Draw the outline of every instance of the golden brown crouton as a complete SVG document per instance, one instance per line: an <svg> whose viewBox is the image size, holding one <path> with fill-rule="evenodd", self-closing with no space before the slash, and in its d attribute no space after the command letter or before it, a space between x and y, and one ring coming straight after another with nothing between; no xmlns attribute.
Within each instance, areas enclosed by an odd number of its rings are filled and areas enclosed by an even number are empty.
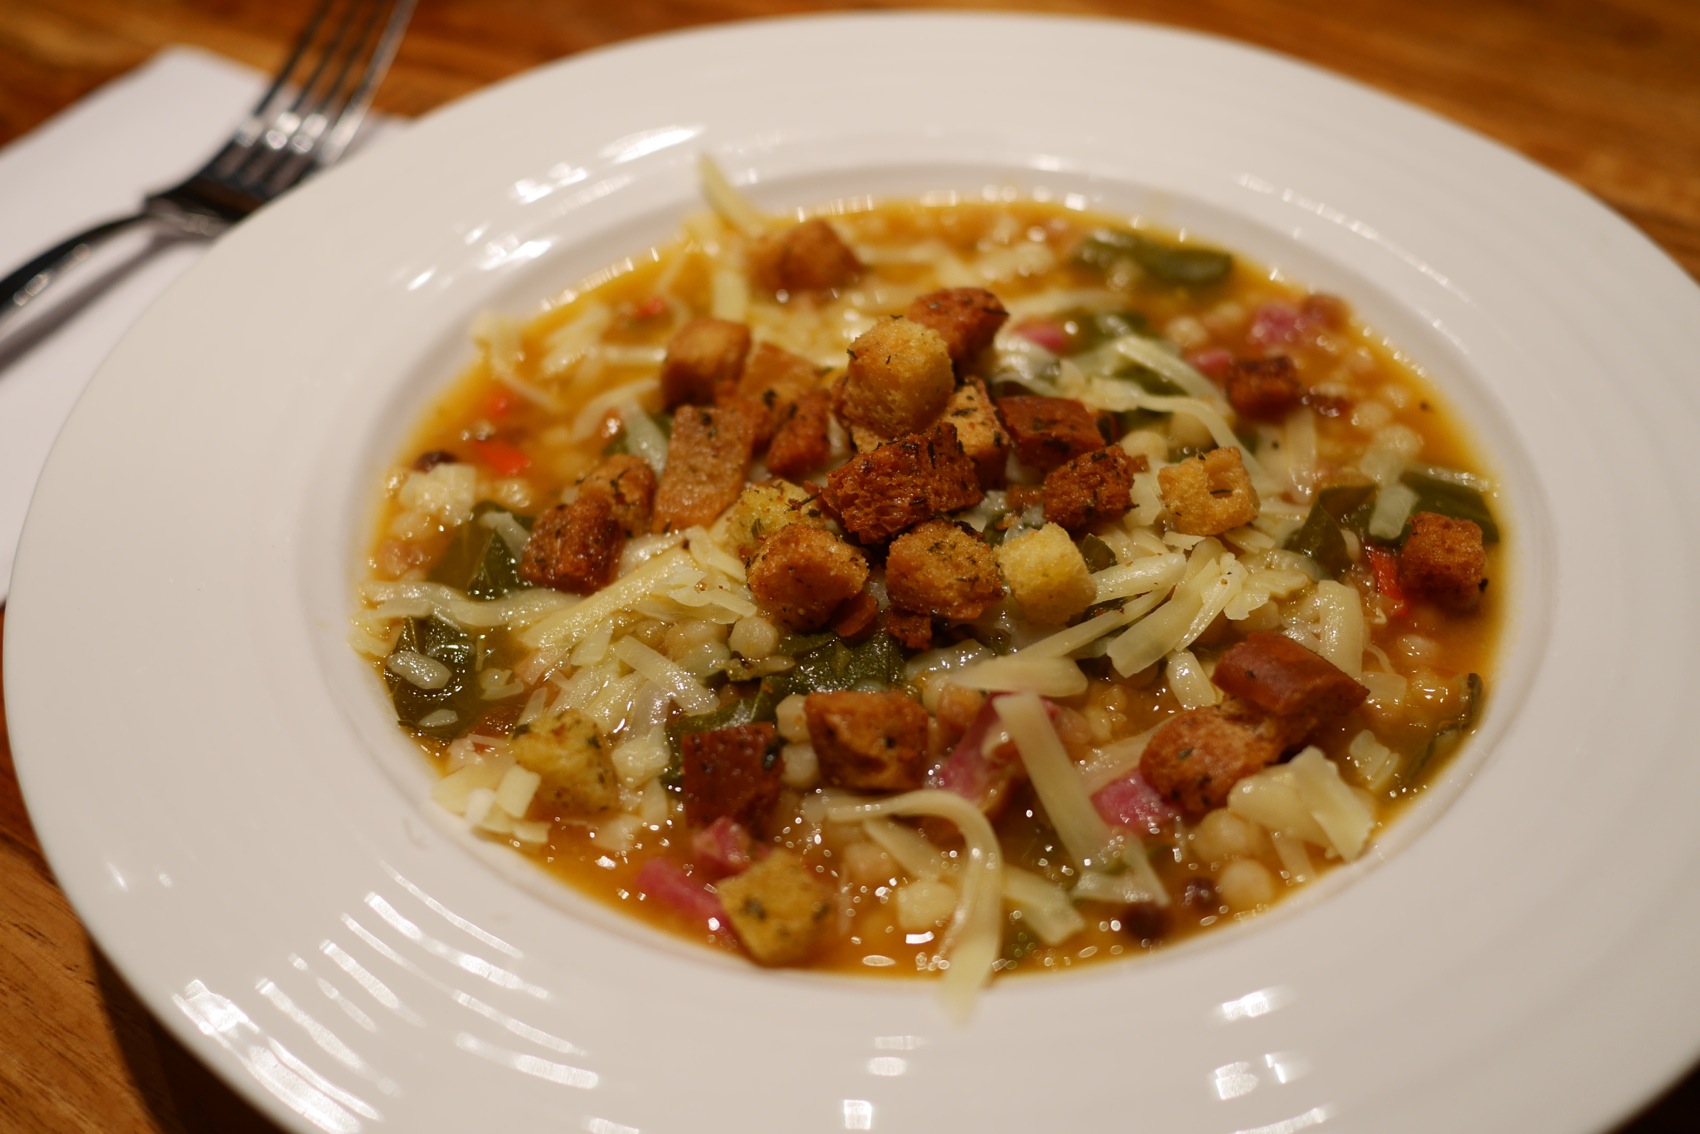
<svg viewBox="0 0 1700 1134"><path fill-rule="evenodd" d="M944 409L943 418L954 426L965 451L974 463L981 485L989 489L1005 484L1010 443L984 384L979 378L970 378L953 392Z"/></svg>
<svg viewBox="0 0 1700 1134"><path fill-rule="evenodd" d="M518 571L521 578L532 585L585 594L598 590L614 579L626 537L625 532L607 495L593 494L550 509L538 517L521 556Z"/></svg>
<svg viewBox="0 0 1700 1134"><path fill-rule="evenodd" d="M757 435L765 410L741 400L712 407L686 406L676 411L666 464L654 497L652 531L659 532L677 531L695 525L707 525L736 500L744 487Z"/></svg>
<svg viewBox="0 0 1700 1134"><path fill-rule="evenodd" d="M602 460L579 481L579 497L600 495L608 500L614 516L629 537L648 532L657 479L653 470L642 458L632 454L614 454Z"/></svg>
<svg viewBox="0 0 1700 1134"><path fill-rule="evenodd" d="M1265 632L1254 632L1222 654L1212 675L1213 682L1227 693L1292 726L1293 733L1303 736L1318 724L1349 712L1367 698L1368 689L1320 655L1283 635Z"/></svg>
<svg viewBox="0 0 1700 1134"><path fill-rule="evenodd" d="M723 816L759 830L780 790L782 769L778 754L778 733L772 722L755 723L684 734L680 742L680 788L689 825L704 826Z"/></svg>
<svg viewBox="0 0 1700 1134"><path fill-rule="evenodd" d="M1484 537L1480 526L1470 520L1450 518L1433 513L1419 512L1412 516L1410 531L1399 553L1399 577L1402 588L1415 597L1426 598L1453 612L1468 612L1476 606L1486 585Z"/></svg>
<svg viewBox="0 0 1700 1134"><path fill-rule="evenodd" d="M593 722L569 708L537 719L517 731L511 742L511 752L518 765L542 777L531 807L532 812L553 817L586 817L616 809L620 802L618 777L606 742Z"/></svg>
<svg viewBox="0 0 1700 1134"><path fill-rule="evenodd" d="M1042 483L1045 521L1057 524L1072 534L1078 535L1094 525L1118 519L1132 507L1131 489L1134 474L1145 467L1145 457L1134 458L1119 446L1112 445L1085 453L1051 471Z"/></svg>
<svg viewBox="0 0 1700 1134"><path fill-rule="evenodd" d="M838 391L838 415L847 425L864 427L883 437L890 438L922 430L943 411L956 384L947 343L936 331L905 318L883 319L850 343L848 369Z"/></svg>
<svg viewBox="0 0 1700 1134"><path fill-rule="evenodd" d="M779 848L743 872L718 882L716 888L733 930L752 959L765 966L795 965L806 961L820 946L833 926L833 892L797 853Z"/></svg>
<svg viewBox="0 0 1700 1134"><path fill-rule="evenodd" d="M996 398L996 406L1014 446L1017 457L1024 465L1041 472L1046 472L1085 452L1104 447L1105 441L1098 427L1096 414L1076 399L1028 395Z"/></svg>
<svg viewBox="0 0 1700 1134"><path fill-rule="evenodd" d="M824 529L828 523L818 503L800 486L782 478L747 485L727 513L725 521L727 545L748 564L764 541L787 525L799 522Z"/></svg>
<svg viewBox="0 0 1700 1134"><path fill-rule="evenodd" d="M927 432L905 436L856 457L830 474L823 497L850 533L864 543L879 543L926 519L972 506L985 497L975 471L950 422L940 422Z"/></svg>
<svg viewBox="0 0 1700 1134"><path fill-rule="evenodd" d="M1280 421L1300 405L1304 390L1291 359L1283 355L1260 359L1237 359L1230 366L1225 381L1227 396L1235 411L1243 417L1264 421Z"/></svg>
<svg viewBox="0 0 1700 1134"><path fill-rule="evenodd" d="M1048 523L1041 528L1006 541L995 550L996 560L1004 581L1021 612L1029 621L1042 625L1062 625L1082 612L1096 599L1096 588L1082 554L1068 534L1059 525Z"/></svg>
<svg viewBox="0 0 1700 1134"><path fill-rule="evenodd" d="M881 614L881 625L894 639L905 648L912 651L921 651L930 647L933 637L933 625L931 616L925 613L908 611L895 607L890 607Z"/></svg>
<svg viewBox="0 0 1700 1134"><path fill-rule="evenodd" d="M1193 535L1214 535L1250 522L1258 515L1260 501L1245 469L1239 448L1223 447L1199 454L1158 470L1160 493L1176 531Z"/></svg>
<svg viewBox="0 0 1700 1134"><path fill-rule="evenodd" d="M1151 736L1138 767L1145 780L1160 796L1195 817L1223 805L1235 783L1278 760L1288 739L1274 723L1251 708L1230 699L1221 704L1185 711L1169 719Z"/></svg>
<svg viewBox="0 0 1700 1134"><path fill-rule="evenodd" d="M751 342L750 330L745 324L704 317L691 320L679 328L669 341L660 376L663 398L668 409L683 404L709 404L736 384Z"/></svg>
<svg viewBox="0 0 1700 1134"><path fill-rule="evenodd" d="M763 543L748 569L748 585L759 608L789 629L800 632L816 630L827 624L838 605L862 590L870 574L863 553L828 532L799 522L782 528Z"/></svg>
<svg viewBox="0 0 1700 1134"><path fill-rule="evenodd" d="M887 553L886 583L891 605L900 609L929 614L954 622L973 621L1004 596L994 552L976 533L945 520L929 520L893 540Z"/></svg>
<svg viewBox="0 0 1700 1134"><path fill-rule="evenodd" d="M919 297L908 308L907 318L929 327L941 335L946 343L952 360L959 372L992 343L996 333L1008 317L1008 312L994 294L984 289L970 287L939 290Z"/></svg>
<svg viewBox="0 0 1700 1134"><path fill-rule="evenodd" d="M924 777L929 717L925 709L909 695L898 691L876 692L845 691L809 694L803 704L810 740L819 762L823 780L830 785L864 791L904 791L920 787Z"/></svg>
<svg viewBox="0 0 1700 1134"><path fill-rule="evenodd" d="M737 395L762 406L767 414L757 442L758 449L767 444L792 407L803 394L817 386L820 381L820 371L807 359L770 343L760 342L751 351L736 385Z"/></svg>
<svg viewBox="0 0 1700 1134"><path fill-rule="evenodd" d="M748 260L752 282L770 292L796 292L842 288L854 282L861 274L862 264L827 221L814 217L782 231L760 237L750 247Z"/></svg>
<svg viewBox="0 0 1700 1134"><path fill-rule="evenodd" d="M804 394L784 410L769 446L766 459L769 470L776 476L797 479L823 468L831 457L830 421L833 395L825 389L814 389Z"/></svg>

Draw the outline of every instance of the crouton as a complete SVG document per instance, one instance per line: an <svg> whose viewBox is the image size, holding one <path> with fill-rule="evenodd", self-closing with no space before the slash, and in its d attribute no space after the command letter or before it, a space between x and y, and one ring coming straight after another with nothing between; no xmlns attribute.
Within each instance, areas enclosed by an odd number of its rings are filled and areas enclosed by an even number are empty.
<svg viewBox="0 0 1700 1134"><path fill-rule="evenodd" d="M667 408L685 404L709 404L736 385L751 343L751 333L745 324L705 317L688 321L674 333L668 344L660 375L663 398Z"/></svg>
<svg viewBox="0 0 1700 1134"><path fill-rule="evenodd" d="M1042 493L1045 521L1059 525L1075 536L1098 524L1117 520L1132 507L1131 489L1134 475L1146 467L1145 457L1134 458L1119 446L1106 446L1083 454L1051 471L1044 480Z"/></svg>
<svg viewBox="0 0 1700 1134"><path fill-rule="evenodd" d="M1039 472L1047 472L1084 453L1103 447L1107 443L1099 429L1097 414L1075 399L1027 395L997 398L995 403L1021 463Z"/></svg>
<svg viewBox="0 0 1700 1134"><path fill-rule="evenodd" d="M818 503L801 487L782 478L747 485L725 515L725 544L748 564L764 541L790 523L802 523L826 529L828 522Z"/></svg>
<svg viewBox="0 0 1700 1134"><path fill-rule="evenodd" d="M509 748L518 765L542 777L531 806L531 812L552 817L587 817L617 809L620 803L619 780L607 742L602 738L594 722L568 708L537 719L515 731Z"/></svg>
<svg viewBox="0 0 1700 1134"><path fill-rule="evenodd" d="M973 621L1004 596L993 550L974 532L946 520L930 520L897 537L887 550L886 585L891 604L899 609L928 614L953 622Z"/></svg>
<svg viewBox="0 0 1700 1134"><path fill-rule="evenodd" d="M1291 639L1278 634L1257 631L1222 653L1211 678L1220 689L1266 713L1292 723L1296 735L1303 735L1319 724L1347 713L1367 698L1368 689L1323 657Z"/></svg>
<svg viewBox="0 0 1700 1134"><path fill-rule="evenodd" d="M1059 525L1048 523L1040 529L1025 533L1000 545L995 552L997 564L1013 598L1027 619L1041 625L1062 625L1082 612L1096 599L1096 587L1081 552L1067 533Z"/></svg>
<svg viewBox="0 0 1700 1134"><path fill-rule="evenodd" d="M861 273L862 265L853 252L826 220L816 218L804 221L781 232L765 235L752 242L748 255L750 277L756 286L770 292L782 291L791 293L842 288L855 281Z"/></svg>
<svg viewBox="0 0 1700 1134"><path fill-rule="evenodd" d="M823 780L829 785L863 791L904 791L920 787L924 779L929 716L924 708L910 696L898 691L877 692L848 691L809 694L803 707L810 739L819 763Z"/></svg>
<svg viewBox="0 0 1700 1134"><path fill-rule="evenodd" d="M927 432L907 435L856 457L828 475L824 498L850 533L863 543L878 543L937 514L952 512L978 504L985 496L975 471L950 422L940 422Z"/></svg>
<svg viewBox="0 0 1700 1134"><path fill-rule="evenodd" d="M519 561L518 574L529 584L588 595L613 581L627 536L607 495L592 494L552 508L537 518Z"/></svg>
<svg viewBox="0 0 1700 1134"><path fill-rule="evenodd" d="M793 632L815 631L826 625L839 605L862 590L870 576L864 554L829 532L795 522L783 527L762 544L748 570L748 585L759 608Z"/></svg>
<svg viewBox="0 0 1700 1134"><path fill-rule="evenodd" d="M849 426L862 426L888 439L924 429L943 411L956 385L947 343L935 330L904 318L883 319L850 343L848 369L838 391L838 416Z"/></svg>
<svg viewBox="0 0 1700 1134"><path fill-rule="evenodd" d="M777 729L771 722L754 723L684 734L680 742L680 788L688 824L694 827L706 825L723 816L759 830L780 790L782 773Z"/></svg>
<svg viewBox="0 0 1700 1134"><path fill-rule="evenodd" d="M1255 420L1274 422L1282 420L1300 404L1304 390L1291 359L1284 355L1260 359L1235 359L1230 366L1225 379L1228 401L1239 415Z"/></svg>
<svg viewBox="0 0 1700 1134"><path fill-rule="evenodd" d="M981 485L989 489L1005 484L1010 442L994 408L984 383L979 378L970 378L953 392L943 411L943 419L953 425L966 453L974 463Z"/></svg>
<svg viewBox="0 0 1700 1134"><path fill-rule="evenodd" d="M1158 471L1159 491L1175 529L1181 533L1200 536L1215 535L1250 522L1258 515L1260 502L1237 448L1225 447L1201 453Z"/></svg>
<svg viewBox="0 0 1700 1134"><path fill-rule="evenodd" d="M1223 805L1236 782L1279 760L1288 739L1274 723L1250 707L1230 699L1221 704L1185 711L1169 719L1153 734L1142 755L1138 768L1148 784L1164 799L1194 818Z"/></svg>
<svg viewBox="0 0 1700 1134"><path fill-rule="evenodd" d="M903 610L896 607L888 607L881 616L881 625L901 646L912 651L921 651L931 647L933 636L933 622L930 614Z"/></svg>
<svg viewBox="0 0 1700 1134"><path fill-rule="evenodd" d="M819 385L821 372L807 359L768 342L760 342L750 352L736 386L737 395L763 407L767 415L757 441L758 450L766 445L802 394Z"/></svg>
<svg viewBox="0 0 1700 1134"><path fill-rule="evenodd" d="M780 848L741 873L717 883L718 894L734 933L753 960L765 966L784 966L802 963L818 950L833 926L833 890L799 854Z"/></svg>
<svg viewBox="0 0 1700 1134"><path fill-rule="evenodd" d="M833 396L825 389L810 390L784 409L769 445L766 459L769 470L777 477L800 478L824 467L832 456L830 422Z"/></svg>
<svg viewBox="0 0 1700 1134"><path fill-rule="evenodd" d="M652 531L668 532L709 523L736 500L744 487L760 423L765 411L751 403L740 400L712 407L686 406L676 411L666 464L654 497Z"/></svg>
<svg viewBox="0 0 1700 1134"><path fill-rule="evenodd" d="M1399 577L1401 585L1411 596L1427 599L1453 612L1463 613L1474 609L1487 585L1485 574L1486 553L1483 532L1475 522L1420 511L1411 517L1410 531L1399 553Z"/></svg>
<svg viewBox="0 0 1700 1134"><path fill-rule="evenodd" d="M652 468L642 458L632 454L614 454L600 461L579 481L579 497L600 495L608 500L614 517L629 537L648 533L657 478Z"/></svg>
<svg viewBox="0 0 1700 1134"><path fill-rule="evenodd" d="M983 289L970 287L940 290L919 297L913 301L907 312L907 318L935 330L946 342L952 362L959 372L991 344L997 332L1008 317L1008 312L994 294Z"/></svg>
<svg viewBox="0 0 1700 1134"><path fill-rule="evenodd" d="M866 637L877 624L880 613L878 600L864 589L843 602L832 614L829 629L844 640L854 642Z"/></svg>

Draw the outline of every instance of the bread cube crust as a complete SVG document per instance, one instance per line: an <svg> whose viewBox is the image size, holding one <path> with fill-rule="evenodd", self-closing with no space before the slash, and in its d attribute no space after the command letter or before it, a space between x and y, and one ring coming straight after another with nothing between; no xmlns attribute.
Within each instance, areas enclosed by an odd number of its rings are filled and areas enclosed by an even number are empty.
<svg viewBox="0 0 1700 1134"><path fill-rule="evenodd" d="M1485 539L1480 526L1470 520L1447 517L1435 513L1419 512L1412 516L1410 530L1399 553L1399 578L1402 587L1411 595L1429 600L1452 612L1466 613L1475 609L1487 584Z"/></svg>
<svg viewBox="0 0 1700 1134"><path fill-rule="evenodd" d="M1223 447L1200 453L1158 471L1159 490L1175 529L1185 534L1204 536L1215 535L1250 522L1257 516L1261 504L1237 447Z"/></svg>
<svg viewBox="0 0 1700 1134"><path fill-rule="evenodd" d="M934 519L921 524L893 540L886 555L886 585L891 604L900 609L934 616L953 622L975 621L1004 595L994 552L978 535L952 522Z"/></svg>
<svg viewBox="0 0 1700 1134"><path fill-rule="evenodd" d="M790 523L765 540L749 566L747 582L759 607L791 631L806 632L825 627L840 604L859 593L866 584L870 573L863 553L827 531L801 523Z"/></svg>
<svg viewBox="0 0 1700 1134"><path fill-rule="evenodd" d="M804 711L809 733L825 781L830 785L864 791L904 791L920 787L924 779L929 714L909 695L898 691L876 692L846 691L810 694L805 700Z"/></svg>

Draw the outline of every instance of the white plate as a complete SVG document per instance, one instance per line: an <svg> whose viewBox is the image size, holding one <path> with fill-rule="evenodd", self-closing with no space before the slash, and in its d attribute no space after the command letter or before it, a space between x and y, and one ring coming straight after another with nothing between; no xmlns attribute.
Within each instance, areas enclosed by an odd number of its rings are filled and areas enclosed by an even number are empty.
<svg viewBox="0 0 1700 1134"><path fill-rule="evenodd" d="M1598 1130L1642 1100L1700 1052L1700 826L1691 819L1700 784L1685 700L1700 683L1691 569L1700 522L1693 475L1700 292L1641 236L1580 192L1480 139L1361 88L1246 48L1137 25L996 17L828 17L732 26L596 52L495 88L443 112L241 226L148 313L98 375L52 456L29 519L8 620L6 704L30 810L58 877L102 947L153 1011L266 1113L293 1131L1085 1130L1266 1131ZM342 641L375 481L405 426L463 360L469 316L490 304L514 310L667 232L696 199L697 152L708 151L766 204L992 185L1048 191L1199 232L1348 298L1462 405L1505 472L1516 553L1510 643L1481 734L1435 796L1331 892L1152 959L995 986L967 1027L952 1026L926 984L758 972L656 938L516 869L445 824L424 799L428 775L388 721L376 683Z"/></svg>

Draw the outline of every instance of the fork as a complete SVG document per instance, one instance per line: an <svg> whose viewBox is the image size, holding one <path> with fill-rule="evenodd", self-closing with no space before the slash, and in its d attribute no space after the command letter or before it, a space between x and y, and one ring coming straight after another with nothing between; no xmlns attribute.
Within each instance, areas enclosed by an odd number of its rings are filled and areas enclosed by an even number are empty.
<svg viewBox="0 0 1700 1134"><path fill-rule="evenodd" d="M213 238L316 172L337 161L352 140L395 53L415 5L415 0L322 0L266 92L223 147L206 164L179 184L147 196L137 212L100 223L51 247L0 280L0 323L35 299L68 268L87 258L96 246L120 232L146 223L171 240Z"/></svg>

